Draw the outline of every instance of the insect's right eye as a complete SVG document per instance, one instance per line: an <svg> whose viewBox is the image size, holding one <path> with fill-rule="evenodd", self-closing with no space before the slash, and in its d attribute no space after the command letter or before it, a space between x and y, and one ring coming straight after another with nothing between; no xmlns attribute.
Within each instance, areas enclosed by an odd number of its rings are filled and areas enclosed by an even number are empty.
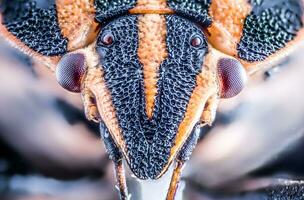
<svg viewBox="0 0 304 200"><path fill-rule="evenodd" d="M114 42L114 37L112 33L110 32L106 32L102 33L100 40L101 45L106 46L111 46Z"/></svg>
<svg viewBox="0 0 304 200"><path fill-rule="evenodd" d="M220 80L221 88L221 98L231 98L239 94L243 89L247 81L247 75L245 70L243 66L238 60L229 58L223 58L218 61L218 71Z"/></svg>

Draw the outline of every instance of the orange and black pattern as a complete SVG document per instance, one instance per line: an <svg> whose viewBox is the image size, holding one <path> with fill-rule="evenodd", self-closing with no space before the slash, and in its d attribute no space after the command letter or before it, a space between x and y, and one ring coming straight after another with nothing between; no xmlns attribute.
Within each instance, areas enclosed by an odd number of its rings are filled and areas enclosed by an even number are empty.
<svg viewBox="0 0 304 200"><path fill-rule="evenodd" d="M3 16L3 22L9 32L10 32L25 44L35 51L43 55L47 56L62 55L67 52L67 46L68 40L62 36L60 27L57 21L57 13L56 8L54 4L50 4L50 7L46 9L44 8L40 8L38 4L34 1L11 1L7 0L9 1L4 1L1 5Z"/></svg>
<svg viewBox="0 0 304 200"><path fill-rule="evenodd" d="M112 159L118 159L116 153L123 155L136 176L142 179L155 179L161 176L175 158L182 160L188 159L196 143L198 136L195 131L204 105L201 101L207 101L210 96L202 94L208 86L221 87L216 81L219 75L212 71L210 65L217 63L219 57L213 57L211 49L217 49L222 55L241 62L249 71L254 63L264 61L270 62L293 46L293 43L303 37L303 9L302 0L198 0L75 0L72 6L65 0L49 1L48 7L42 7L34 0L4 0L0 2L2 24L0 32L19 48L26 48L45 57L61 56L94 45L92 57L97 56L98 64L94 69L101 80L96 82L104 84L102 98L98 100L114 106L108 109L115 124L116 135L102 123L102 133Z"/></svg>
<svg viewBox="0 0 304 200"><path fill-rule="evenodd" d="M174 15L165 17L167 30L166 45L168 52L167 58L158 66L158 74L155 78L157 83L156 88L155 105L151 119L146 113L146 105L143 68L147 67L142 65L138 56L138 45L139 47L138 34L138 16L124 16L112 21L103 28L97 41L97 52L99 53L101 65L104 72L106 84L110 91L120 126L123 131L123 135L127 145L128 158L130 159L130 166L135 175L143 179L150 178L157 178L167 163L178 127L184 117L190 97L196 85L196 78L202 70L204 57L208 52L207 41L202 31L198 26L183 18ZM115 42L110 46L104 45L101 40L104 34L113 34ZM200 46L196 47L192 47L190 41L194 34L201 37L202 42Z"/></svg>

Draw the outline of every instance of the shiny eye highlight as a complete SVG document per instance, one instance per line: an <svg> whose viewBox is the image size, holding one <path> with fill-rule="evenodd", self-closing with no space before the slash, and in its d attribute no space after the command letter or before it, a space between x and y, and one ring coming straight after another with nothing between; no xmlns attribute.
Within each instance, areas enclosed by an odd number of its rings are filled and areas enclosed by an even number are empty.
<svg viewBox="0 0 304 200"><path fill-rule="evenodd" d="M221 87L221 98L231 98L239 94L243 89L246 84L247 80L247 75L245 70L243 66L238 60L229 58L223 58L218 61L218 69Z"/></svg>
<svg viewBox="0 0 304 200"><path fill-rule="evenodd" d="M83 54L79 53L74 53L76 54L68 54L63 57L62 58L58 64L56 70L56 75L57 81L62 87L71 92L73 92L77 93L81 92L81 80L84 75L86 70L85 61L85 57Z"/></svg>
<svg viewBox="0 0 304 200"><path fill-rule="evenodd" d="M199 36L198 35L194 35L191 39L190 42L191 46L196 48L200 47L203 43L203 39Z"/></svg>
<svg viewBox="0 0 304 200"><path fill-rule="evenodd" d="M102 34L101 37L101 41L102 45L107 46L109 46L113 44L114 42L114 37L112 33L110 32L106 32Z"/></svg>

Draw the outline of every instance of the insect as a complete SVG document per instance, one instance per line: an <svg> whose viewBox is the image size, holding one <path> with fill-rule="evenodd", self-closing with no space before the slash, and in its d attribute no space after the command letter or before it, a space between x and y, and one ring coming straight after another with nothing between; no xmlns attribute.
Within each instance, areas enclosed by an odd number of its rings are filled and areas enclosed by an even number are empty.
<svg viewBox="0 0 304 200"><path fill-rule="evenodd" d="M100 132L110 157L114 163L121 199L129 199L122 160L124 159L135 176L141 179L159 179L174 162L175 166L166 200L174 200L183 166L190 157L199 137L198 131L201 126L212 125L220 99L233 97L240 93L244 87L248 76L286 56L304 39L302 0L233 0L124 0L66 0L48 1L48 7L41 6L38 1L10 1L2 0L1 5L1 21L0 32L10 43L31 56L44 63L55 73L59 84L64 88L72 92L81 93L87 118L100 124Z"/></svg>

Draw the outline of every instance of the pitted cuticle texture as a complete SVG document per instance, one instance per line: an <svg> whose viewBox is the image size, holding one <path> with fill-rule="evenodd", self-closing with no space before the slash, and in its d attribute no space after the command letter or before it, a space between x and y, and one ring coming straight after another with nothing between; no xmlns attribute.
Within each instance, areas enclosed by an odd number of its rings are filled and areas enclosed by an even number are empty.
<svg viewBox="0 0 304 200"><path fill-rule="evenodd" d="M185 162L189 160L195 147L197 143L199 138L200 138L200 132L201 130L200 125L197 124L194 128L191 134L186 141L184 145L181 149L178 155L177 159L180 161L181 161Z"/></svg>
<svg viewBox="0 0 304 200"><path fill-rule="evenodd" d="M277 1L269 0L251 0L250 2L253 7L253 9L249 16L246 18L243 30L243 34L237 48L239 57L244 60L251 62L262 61L271 55L284 48L288 42L292 41L296 36L298 32L303 26L301 19L303 15L301 0L275 0Z"/></svg>
<svg viewBox="0 0 304 200"><path fill-rule="evenodd" d="M184 118L192 94L197 84L197 77L202 71L204 56L206 55L208 47L205 37L199 27L196 26L191 22L181 17L174 15L170 15L166 17L167 25L167 40L168 58L164 61L160 67L160 77L158 83L158 94L156 98L156 103L154 115L154 122L157 126L154 134L153 143L151 143L150 152L149 150L150 156L151 174L152 178L156 178L168 161L178 130L180 124ZM191 39L194 35L202 37L202 44L200 48L195 48L191 46Z"/></svg>
<svg viewBox="0 0 304 200"><path fill-rule="evenodd" d="M122 160L122 154L111 136L109 131L105 125L104 122L101 122L100 125L100 131L101 137L105 145L107 153L108 153L110 159L114 161L116 164L121 158Z"/></svg>
<svg viewBox="0 0 304 200"><path fill-rule="evenodd" d="M210 0L167 0L167 2L168 6L179 14L188 18L191 18L199 22L203 25L205 26L209 26L212 22L212 20L208 12L212 1Z"/></svg>
<svg viewBox="0 0 304 200"><path fill-rule="evenodd" d="M95 0L96 19L100 22L102 22L110 18L121 15L128 12L128 10L129 10L136 6L137 0Z"/></svg>
<svg viewBox="0 0 304 200"><path fill-rule="evenodd" d="M136 175L143 179L147 178L149 176L144 172L148 167L148 143L145 138L143 129L140 124L144 115L144 111L143 97L144 99L142 66L137 56L138 42L138 17L134 15L121 17L111 22L103 28L97 42L97 51L101 58L101 63L107 88L110 92L120 127L128 150L127 155L130 159L130 167ZM101 38L104 32L111 32L115 42L109 47L105 47L102 45Z"/></svg>
<svg viewBox="0 0 304 200"><path fill-rule="evenodd" d="M304 188L304 184L302 182L298 181L285 181L285 183L281 183L281 185L275 185L268 188L267 188L265 192L268 194L268 198L266 199L282 199L280 200L287 199L291 199L298 200L303 199Z"/></svg>
<svg viewBox="0 0 304 200"><path fill-rule="evenodd" d="M4 6L4 3L1 4L2 12L3 10L4 23L8 31L10 32L26 45L35 51L43 55L47 56L51 56L62 55L67 52L67 39L62 36L60 28L58 24L57 17L57 13L55 5L53 4L47 8L40 8L35 1L24 1L14 1L10 2Z"/></svg>
<svg viewBox="0 0 304 200"><path fill-rule="evenodd" d="M148 118L146 112L143 67L138 57L139 40L138 29L138 16L134 15L121 17L109 23L103 28L97 41L97 51L100 56L101 65L104 72L104 78L111 95L116 114L127 149L127 156L129 160L129 165L132 171L138 178L145 179L149 178L154 179L158 177L167 165L179 126L183 119L193 91L196 86L197 76L202 72L202 68L204 57L207 52L207 44L206 39L199 27L186 19L175 15L166 16L167 35L166 40L168 55L159 67L159 77L157 83L157 92L155 101L155 105L152 118ZM114 43L110 46L105 46L102 43L102 37L104 32L111 32L114 38ZM195 34L202 38L202 45L198 48L192 47L190 41Z"/></svg>

